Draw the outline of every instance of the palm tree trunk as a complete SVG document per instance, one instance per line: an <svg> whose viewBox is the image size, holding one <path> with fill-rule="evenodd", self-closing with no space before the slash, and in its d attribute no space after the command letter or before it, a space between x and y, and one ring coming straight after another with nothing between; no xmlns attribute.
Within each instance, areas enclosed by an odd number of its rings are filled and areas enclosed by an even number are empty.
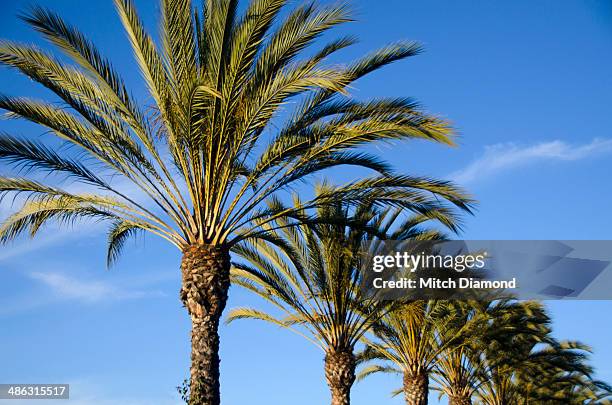
<svg viewBox="0 0 612 405"><path fill-rule="evenodd" d="M405 399L407 405L427 405L428 401L428 387L429 381L427 373L421 371L416 373L405 371L403 378L403 388Z"/></svg>
<svg viewBox="0 0 612 405"><path fill-rule="evenodd" d="M355 357L351 349L344 351L330 351L326 353L325 360L325 370L326 380L331 392L332 401L331 402L332 405L350 405L350 391L355 379Z"/></svg>
<svg viewBox="0 0 612 405"><path fill-rule="evenodd" d="M220 405L220 399L219 368L220 364L218 327L221 316L226 304L230 282L229 274L230 266L230 257L227 249L208 245L193 245L183 251L181 267L182 277L181 299L187 309L192 321L191 345L190 394L189 405Z"/></svg>
<svg viewBox="0 0 612 405"><path fill-rule="evenodd" d="M462 378L458 381L452 384L450 388L449 397L449 405L472 405L471 396L472 391L471 391L469 382Z"/></svg>
<svg viewBox="0 0 612 405"><path fill-rule="evenodd" d="M449 399L449 405L472 405L471 399L469 396L461 395L451 395Z"/></svg>

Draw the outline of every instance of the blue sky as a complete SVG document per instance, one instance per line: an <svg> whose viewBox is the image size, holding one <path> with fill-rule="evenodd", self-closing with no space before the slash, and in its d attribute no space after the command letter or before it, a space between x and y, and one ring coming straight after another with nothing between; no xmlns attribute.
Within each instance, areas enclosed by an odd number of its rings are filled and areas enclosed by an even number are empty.
<svg viewBox="0 0 612 405"><path fill-rule="evenodd" d="M401 38L422 41L426 53L390 67L355 84L355 97L390 96L414 96L433 112L452 120L461 135L458 149L420 142L379 146L378 151L403 172L453 179L463 184L480 200L477 215L467 219L463 239L611 239L612 217L607 209L612 199L609 183L612 172L612 74L612 7L607 0L529 1L441 1L388 0L384 2L352 1L359 21L336 32L357 34L362 41L337 60L347 61L377 47ZM104 231L99 225L87 225L69 232L50 228L35 241L20 241L0 249L0 382L71 382L73 404L179 404L174 388L187 374L189 351L189 321L179 302L179 252L152 237L139 240L112 271L105 270ZM298 336L269 325L252 322L238 322L222 329L222 394L225 405L252 404L297 405L327 402L327 390L322 375L322 353ZM111 1L46 0L35 3L51 6L81 27L116 64L138 96L144 92ZM612 302L549 302L558 337L583 340L594 348L593 360L601 378L612 381L610 329L606 318L612 310ZM400 380L389 377L374 377L354 388L353 404L402 403L401 399L387 399ZM0 38L33 41L37 37L13 17L26 2L3 2L0 8ZM46 95L26 80L2 68L0 72L0 91L12 95ZM1 121L0 130L37 137L42 131L21 123ZM158 11L155 0L137 1L147 23L153 28ZM234 287L228 307L260 302ZM7 214L6 202L0 206L0 215Z"/></svg>

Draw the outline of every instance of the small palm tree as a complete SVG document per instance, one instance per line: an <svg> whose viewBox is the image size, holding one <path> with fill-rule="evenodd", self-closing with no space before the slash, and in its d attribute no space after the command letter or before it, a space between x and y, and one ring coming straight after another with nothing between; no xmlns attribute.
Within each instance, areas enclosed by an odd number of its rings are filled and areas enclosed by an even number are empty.
<svg viewBox="0 0 612 405"><path fill-rule="evenodd" d="M559 404L561 398L565 403L573 405L612 405L612 387L608 384L602 381L592 379L580 373L569 373L561 371L551 378L542 382L541 392L545 395L540 396L542 405L554 405ZM526 399L525 404L530 403Z"/></svg>
<svg viewBox="0 0 612 405"><path fill-rule="evenodd" d="M161 44L156 44L145 29L131 0L115 0L116 7L153 105L146 109L131 95L120 75L85 35L48 10L37 8L22 18L67 56L68 62L37 47L4 41L0 43L0 64L11 67L55 94L53 102L0 95L0 106L10 117L24 119L40 125L51 139L42 142L1 134L0 139L0 161L33 174L28 177L0 177L0 194L21 193L28 198L0 227L0 241L6 242L25 232L33 236L50 220L66 224L83 217L110 222L108 242L108 264L115 262L128 238L142 231L157 235L177 247L182 254L182 286L180 296L192 319L191 404L219 404L219 321L227 301L231 249L238 242L263 235L266 225L310 208L338 201L359 202L368 196L422 212L441 205L438 198L466 207L466 198L447 183L392 174L387 166L373 155L351 150L377 140L420 138L450 144L451 129L444 121L423 113L413 101L404 98L361 101L348 97L347 89L356 80L388 64L418 54L421 48L413 42L400 42L369 54L346 66L326 66L326 58L354 43L352 38L339 38L311 52L305 52L325 31L352 19L345 6L318 7L312 3L289 10L285 19L279 19L287 0L251 0L242 16L238 14L238 0L205 0L203 10L194 10L191 0L161 0ZM292 207L284 207L280 194L289 187L322 170L341 165L359 166L377 171L374 177L355 181ZM76 181L86 187L84 192L70 191L47 177L40 181L33 175L47 172Z"/></svg>
<svg viewBox="0 0 612 405"><path fill-rule="evenodd" d="M530 330L518 329L524 326L503 320L516 320L516 313L524 313L526 307L534 304L530 302L519 302L510 298L500 299L486 299L452 302L453 319L445 325L445 330L439 333L455 336L461 330L461 336L457 344L449 345L439 355L432 373L433 380L437 383L437 389L449 398L449 405L471 405L473 398L480 387L483 377L487 375L487 365L482 354L491 340L513 333L534 333Z"/></svg>
<svg viewBox="0 0 612 405"><path fill-rule="evenodd" d="M543 306L537 302L525 302L515 306L515 310L507 313L505 317L492 317L490 323L491 334L486 334L480 346L480 351L475 357L480 369L477 396L482 405L505 405L516 404L525 405L533 403L544 404L578 404L582 401L573 402L571 393L582 384L578 381L588 381L593 370L585 362L588 347L576 342L559 342L551 336L550 320Z"/></svg>
<svg viewBox="0 0 612 405"><path fill-rule="evenodd" d="M450 345L439 357L432 375L438 385L436 389L448 396L450 405L471 405L473 399L484 405L518 404L523 405L598 404L606 403L610 390L605 383L591 379L592 368L586 363L587 347L575 342L558 342L550 336L549 318L540 303L532 301L520 302L508 297L500 299L457 301L453 302L455 322L447 324L447 330L452 334L458 329L464 329L459 345Z"/></svg>
<svg viewBox="0 0 612 405"><path fill-rule="evenodd" d="M462 345L456 348L451 348L438 359L433 377L438 383L440 387L439 390L449 398L449 405L472 405L472 398L478 386L478 382L477 375L479 370L470 360L471 354L468 345Z"/></svg>
<svg viewBox="0 0 612 405"><path fill-rule="evenodd" d="M403 392L406 404L411 405L424 405L428 404L429 383L430 375L442 353L450 348L454 349L460 345L460 340L464 332L462 328L454 329L450 325L455 323L455 315L451 302L439 300L417 300L406 303L385 315L372 328L372 333L376 339L366 339L367 346L361 357L364 362L378 360L382 362L369 365L363 368L359 375L360 380L374 373L389 373L401 375L403 379L403 387L395 393Z"/></svg>
<svg viewBox="0 0 612 405"><path fill-rule="evenodd" d="M498 362L491 370L491 376L480 386L478 397L484 405L505 405L514 404L525 405L533 403L544 404L583 404L584 398L590 377L591 369L584 361L584 346L574 342L550 342L537 349L535 347L530 350L506 347L505 355L498 355L498 357L506 358L504 363ZM505 357L511 355L515 358L511 360ZM595 399L594 395L589 399Z"/></svg>
<svg viewBox="0 0 612 405"><path fill-rule="evenodd" d="M369 204L360 205L352 212L347 204L338 202L335 206L319 209L317 218L310 224L292 228L283 220L278 220L274 225L282 230L273 233L268 242L260 241L242 244L236 251L246 262L236 263L233 272L234 282L257 294L278 308L282 315L278 316L248 308L236 308L229 313L228 322L242 318L263 320L296 331L321 348L325 354L325 375L330 391L333 405L346 405L350 403L350 391L355 378L356 357L355 346L375 322L393 305L363 291L362 286L364 250L379 243L386 234L390 239L432 237L438 232L421 229L417 226L428 219L446 218L447 222L455 221L445 213L434 210L409 219L392 232L389 232L400 212L381 211ZM296 206L302 205L298 200Z"/></svg>
<svg viewBox="0 0 612 405"><path fill-rule="evenodd" d="M556 405L561 403L571 405L600 404L610 404L611 396L610 386L600 381L593 380L584 370L575 371L575 360L567 358L576 355L575 348L572 352L565 348L555 350L557 359L554 363L549 360L542 361L542 365L548 367L544 372L538 373L538 379L527 383L527 387L521 397L519 404L524 405L535 403L546 405ZM590 370L589 366L579 361L580 368Z"/></svg>
<svg viewBox="0 0 612 405"><path fill-rule="evenodd" d="M488 322L490 313L485 312L485 316L475 310L480 306L472 301L458 301L453 303L457 311L452 322L448 323L444 333L453 334L469 322L477 324L463 335L460 344L448 346L440 353L432 372L432 378L437 383L439 391L448 397L450 405L471 405L473 396L478 387L478 377L481 372L478 361L478 352L483 335L489 333Z"/></svg>

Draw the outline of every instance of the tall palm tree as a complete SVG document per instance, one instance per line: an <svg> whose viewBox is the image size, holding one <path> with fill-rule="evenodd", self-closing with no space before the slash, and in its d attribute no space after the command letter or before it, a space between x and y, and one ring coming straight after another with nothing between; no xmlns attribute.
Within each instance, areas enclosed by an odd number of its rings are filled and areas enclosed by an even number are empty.
<svg viewBox="0 0 612 405"><path fill-rule="evenodd" d="M182 285L180 296L192 320L191 403L219 404L219 320L226 304L229 286L230 250L238 242L261 235L265 225L299 211L341 199L349 203L363 200L366 191L371 198L422 211L441 205L437 197L465 207L465 198L447 183L396 175L374 155L351 150L374 141L419 138L450 144L452 132L446 122L422 112L414 101L402 98L361 101L349 97L347 90L356 80L388 64L418 54L421 48L413 42L400 42L371 53L346 66L328 66L325 58L355 43L351 37L338 38L314 50L308 49L323 33L352 19L345 5L324 7L311 3L288 10L286 18L279 18L287 0L251 0L242 16L238 14L238 0L204 0L202 9L193 9L191 0L161 0L161 41L157 45L145 29L131 0L114 1L152 104L145 108L130 92L118 72L86 36L51 11L36 7L22 18L67 56L67 60L34 46L0 41L0 64L14 69L55 94L52 102L0 95L0 106L10 117L28 120L48 130L43 142L1 134L0 139L0 161L31 174L26 177L0 177L0 194L15 193L28 197L14 214L5 219L0 230L0 240L6 242L25 232L33 236L50 220L66 224L83 217L110 222L108 241L108 264L115 262L127 240L139 232L153 233L177 247L182 254ZM374 170L373 177L355 181L301 203L300 207L284 207L280 193L318 171L341 165L352 165ZM69 178L83 185L80 192L72 191L51 180ZM55 176L42 179L34 175L51 171Z"/></svg>
<svg viewBox="0 0 612 405"><path fill-rule="evenodd" d="M233 272L234 282L255 293L279 309L279 316L249 308L238 308L231 311L228 317L229 322L242 318L263 320L297 332L321 348L325 355L325 376L331 392L331 405L348 405L350 401L350 391L355 378L355 346L375 321L387 311L392 304L375 296L364 292L362 288L365 249L369 250L387 236L391 239L431 237L439 233L422 229L417 226L428 219L446 218L446 222L452 223L454 219L443 212L434 210L409 219L393 231L389 231L401 213L376 209L370 204L359 205L354 211L345 203L338 202L335 206L320 208L314 222L296 227L287 227L286 220L277 220L274 226L281 229L273 232L268 242L260 240L242 244L236 251L245 261L234 264ZM296 205L301 206L298 199Z"/></svg>

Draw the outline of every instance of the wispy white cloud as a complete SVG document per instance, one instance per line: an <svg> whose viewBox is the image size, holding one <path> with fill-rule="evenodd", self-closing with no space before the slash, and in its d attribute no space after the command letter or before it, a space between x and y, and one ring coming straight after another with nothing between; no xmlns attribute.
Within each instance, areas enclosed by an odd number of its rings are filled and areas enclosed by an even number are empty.
<svg viewBox="0 0 612 405"><path fill-rule="evenodd" d="M516 167L520 167L541 161L575 161L599 154L612 153L612 139L605 139L597 138L587 144L573 145L561 140L540 143L528 146L522 146L512 143L497 144L486 147L483 155L464 168L451 174L450 178L457 183L465 185Z"/></svg>
<svg viewBox="0 0 612 405"><path fill-rule="evenodd" d="M80 238L85 234L85 230L60 228L55 226L51 226L32 239L25 235L17 240L6 244L0 247L0 262L19 257L38 250L56 243L63 242L72 238ZM91 231L87 234L91 236ZM0 222L3 217L0 216Z"/></svg>
<svg viewBox="0 0 612 405"><path fill-rule="evenodd" d="M176 273L164 271L155 271L135 276L126 275L111 277L109 272L98 274L83 268L76 268L70 265L70 273L64 270L28 271L18 271L14 274L17 287L8 294L0 297L0 318L28 312L52 305L66 303L76 303L88 305L99 305L144 299L155 299L168 297L165 288L168 282L176 282Z"/></svg>
<svg viewBox="0 0 612 405"><path fill-rule="evenodd" d="M140 290L124 288L106 281L78 279L74 277L59 273L47 272L31 272L28 277L41 283L46 287L50 289L55 296L60 299L81 301L87 303L95 303L105 301L111 301L135 299L159 296L163 296L163 292L157 291Z"/></svg>

